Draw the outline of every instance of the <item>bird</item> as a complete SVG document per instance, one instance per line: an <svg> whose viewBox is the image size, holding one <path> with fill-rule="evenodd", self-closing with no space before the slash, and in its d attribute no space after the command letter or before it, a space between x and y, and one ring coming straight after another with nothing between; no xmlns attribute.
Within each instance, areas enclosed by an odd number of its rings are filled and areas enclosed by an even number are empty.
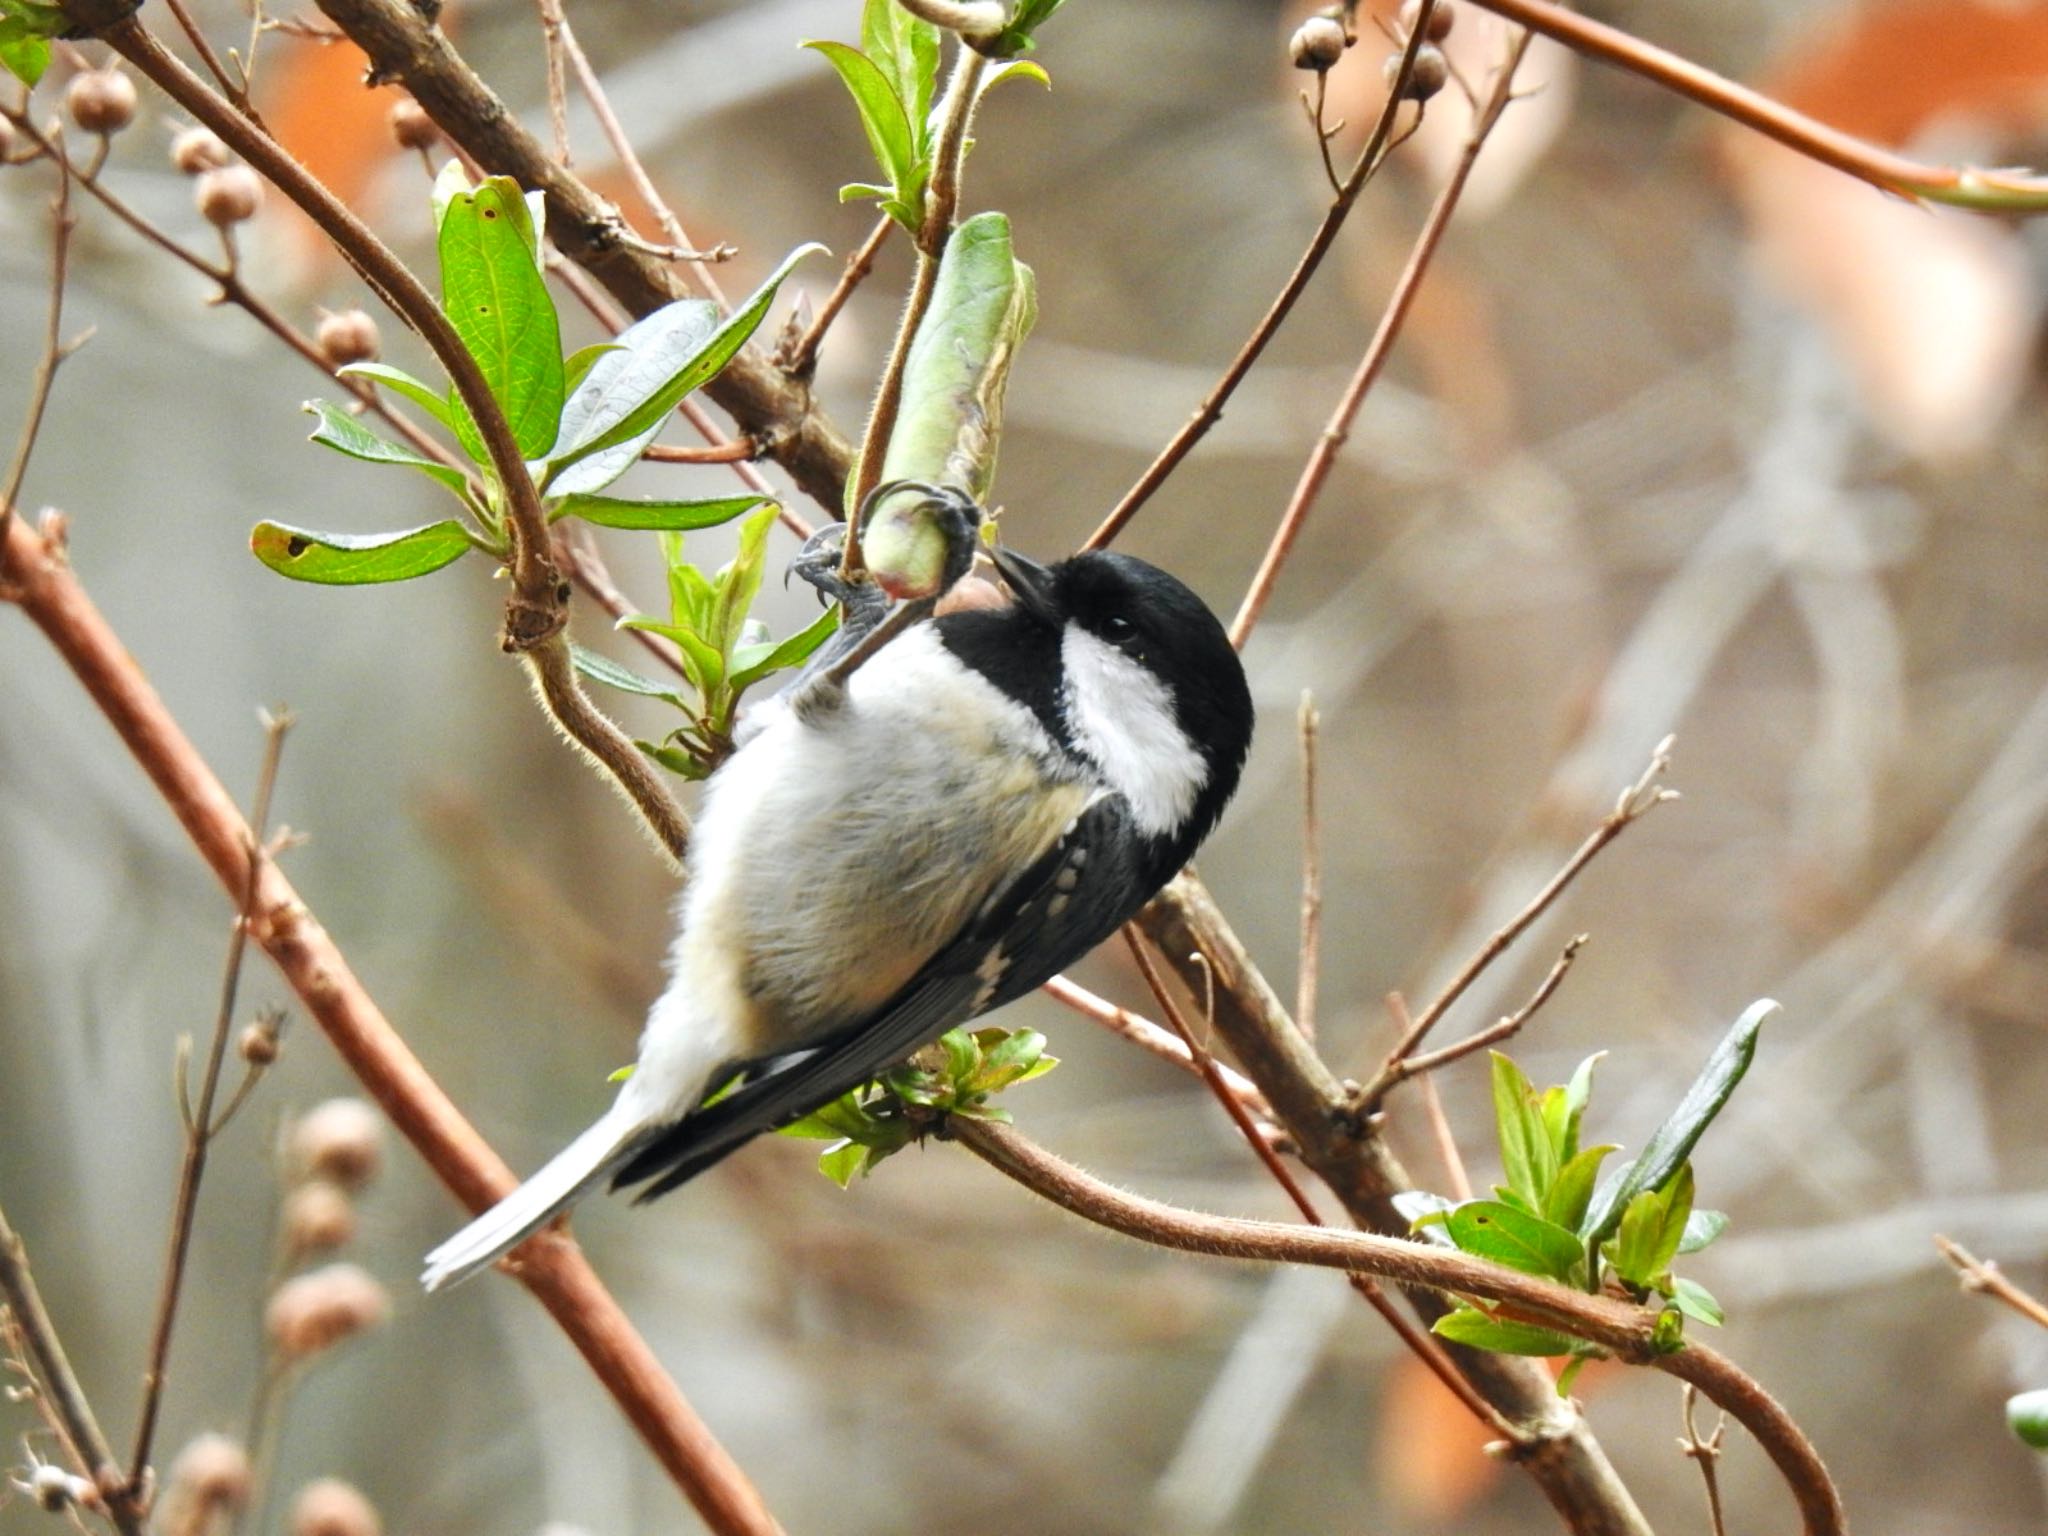
<svg viewBox="0 0 2048 1536"><path fill-rule="evenodd" d="M947 1030L1032 991L1114 933L1190 860L1234 794L1251 742L1255 712L1240 660L1218 618L1169 572L1118 551L1086 551L1045 566L1001 544L990 556L1012 599L903 625L848 672L844 661L895 609L869 585L861 602L846 600L833 658L821 654L710 777L690 843L666 985L648 1014L634 1067L605 1114L523 1184L427 1255L422 1284L438 1290L488 1266L606 1179L648 1200L672 1190L758 1135L787 1124L880 1075ZM833 579L816 560L803 574L830 594Z"/></svg>

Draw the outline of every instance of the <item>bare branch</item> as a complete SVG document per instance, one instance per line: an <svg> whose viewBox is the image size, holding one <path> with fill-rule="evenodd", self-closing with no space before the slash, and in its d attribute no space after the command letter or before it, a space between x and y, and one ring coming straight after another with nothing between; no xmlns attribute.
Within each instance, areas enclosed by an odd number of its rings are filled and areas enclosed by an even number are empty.
<svg viewBox="0 0 2048 1536"><path fill-rule="evenodd" d="M1726 1410L1722 1410L1712 1435L1702 1438L1695 1423L1697 1388L1688 1381L1682 1390L1682 1417L1684 1432L1678 1443L1682 1454L1697 1463L1703 1481L1710 1519L1710 1536L1727 1536L1718 1481L1718 1460L1722 1454L1727 1418Z"/></svg>
<svg viewBox="0 0 2048 1536"><path fill-rule="evenodd" d="M1455 1043L1429 1053L1390 1056L1373 1082L1359 1092L1357 1099L1361 1106L1375 1107L1387 1092L1405 1080L1429 1073L1516 1034L1555 991L1589 937L1580 933L1569 941L1528 1000L1513 1013Z"/></svg>
<svg viewBox="0 0 2048 1536"><path fill-rule="evenodd" d="M779 355L777 361L792 376L806 377L814 370L819 348L825 335L854 291L870 272L877 255L896 222L886 214L879 218L874 228L849 260L838 281L800 338Z"/></svg>
<svg viewBox="0 0 2048 1536"><path fill-rule="evenodd" d="M1947 1236L1935 1235L1934 1243L1945 1259L1956 1269L1962 1288L1967 1291L1987 1295L2044 1328L2048 1328L2048 1306L2010 1281L1993 1262L1980 1260Z"/></svg>
<svg viewBox="0 0 2048 1536"><path fill-rule="evenodd" d="M66 345L61 334L71 235L78 219L69 204L73 169L59 144L52 155L58 171L57 187L52 196L51 270L45 336L21 433L4 484L0 486L0 522L13 512L42 423L58 368L83 340Z"/></svg>

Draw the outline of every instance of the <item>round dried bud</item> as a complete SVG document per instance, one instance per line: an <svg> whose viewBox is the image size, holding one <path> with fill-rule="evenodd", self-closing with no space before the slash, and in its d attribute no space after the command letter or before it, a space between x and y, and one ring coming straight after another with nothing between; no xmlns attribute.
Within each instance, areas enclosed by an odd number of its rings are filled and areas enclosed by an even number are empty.
<svg viewBox="0 0 2048 1536"><path fill-rule="evenodd" d="M314 1481L303 1488L293 1501L289 1521L290 1536L381 1536L381 1521L368 1499L352 1485L337 1479L326 1478Z"/></svg>
<svg viewBox="0 0 2048 1536"><path fill-rule="evenodd" d="M369 314L357 307L323 316L316 330L316 341L323 358L334 368L375 360L380 353L380 339L377 324Z"/></svg>
<svg viewBox="0 0 2048 1536"><path fill-rule="evenodd" d="M212 1527L215 1515L244 1508L251 1490L252 1472L249 1457L241 1444L219 1433L202 1434L184 1446L172 1463L160 1508L158 1527L167 1536L197 1536Z"/></svg>
<svg viewBox="0 0 2048 1536"><path fill-rule="evenodd" d="M73 77L64 93L67 113L81 130L98 135L109 135L120 132L133 122L140 101L133 80L116 69L87 70Z"/></svg>
<svg viewBox="0 0 2048 1536"><path fill-rule="evenodd" d="M228 165L231 157L226 146L213 131L202 126L192 126L178 133L172 142L170 155L173 165L183 174L193 176Z"/></svg>
<svg viewBox="0 0 2048 1536"><path fill-rule="evenodd" d="M381 1165L383 1125L377 1111L360 1098L344 1097L323 1102L298 1119L291 1132L290 1147L295 1168L306 1177L327 1180L349 1190L359 1189L376 1177Z"/></svg>
<svg viewBox="0 0 2048 1536"><path fill-rule="evenodd" d="M255 1067L267 1067L277 1060L279 1053L279 1036L276 1023L268 1016L246 1026L239 1036L237 1049L241 1059Z"/></svg>
<svg viewBox="0 0 2048 1536"><path fill-rule="evenodd" d="M397 144L402 148L410 150L426 150L432 148L441 135L438 127L415 99L408 95L399 97L391 107L387 117L388 126Z"/></svg>
<svg viewBox="0 0 2048 1536"><path fill-rule="evenodd" d="M1456 18L1453 0L1437 0L1428 20L1426 35L1429 42L1440 43L1452 32ZM1412 36L1421 11L1421 0L1405 0L1399 15L1399 27L1402 37Z"/></svg>
<svg viewBox="0 0 2048 1536"><path fill-rule="evenodd" d="M330 1265L283 1282L272 1295L265 1309L265 1329L275 1349L290 1362L301 1362L382 1324L390 1311L387 1293L378 1281L358 1266L343 1263Z"/></svg>
<svg viewBox="0 0 2048 1536"><path fill-rule="evenodd" d="M1304 21L1294 33L1290 42L1290 51L1295 68L1320 72L1329 70L1340 60L1349 40L1341 23L1331 16L1315 15Z"/></svg>
<svg viewBox="0 0 2048 1536"><path fill-rule="evenodd" d="M1403 94L1408 99L1423 103L1438 94L1449 81L1449 67L1443 52L1432 44L1425 44L1418 50ZM1391 90L1399 80L1402 55L1395 54L1388 57L1383 68L1384 77Z"/></svg>
<svg viewBox="0 0 2048 1536"><path fill-rule="evenodd" d="M314 1180L293 1190L283 1203L282 1224L287 1249L294 1260L336 1249L353 1240L357 1227L355 1207L348 1193L327 1180Z"/></svg>
<svg viewBox="0 0 2048 1536"><path fill-rule="evenodd" d="M208 170L199 176L195 184L195 201L204 218L218 227L225 228L252 218L260 207L263 195L262 182L255 172L245 165L229 165Z"/></svg>

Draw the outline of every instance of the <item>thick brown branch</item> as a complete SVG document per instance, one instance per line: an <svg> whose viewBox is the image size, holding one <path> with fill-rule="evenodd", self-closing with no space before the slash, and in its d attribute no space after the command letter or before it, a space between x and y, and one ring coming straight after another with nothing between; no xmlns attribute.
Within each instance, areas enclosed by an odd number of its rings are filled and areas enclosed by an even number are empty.
<svg viewBox="0 0 2048 1536"><path fill-rule="evenodd" d="M949 1133L990 1165L1075 1215L1142 1241L1189 1252L1261 1262L1302 1264L1367 1274L1410 1288L1426 1288L1451 1297L1474 1297L1503 1304L1515 1317L1587 1340L1631 1363L1653 1365L1692 1385L1750 1430L1784 1477L1799 1507L1807 1536L1846 1536L1846 1520L1828 1472L1804 1434L1767 1391L1725 1358L1690 1341L1673 1354L1659 1354L1653 1344L1655 1314L1607 1297L1590 1295L1443 1248L1361 1232L1248 1220L1191 1211L1117 1190L1039 1147L1011 1127L955 1119Z"/></svg>
<svg viewBox="0 0 2048 1536"><path fill-rule="evenodd" d="M516 1182L508 1168L465 1120L373 1002L340 951L274 863L261 862L252 934L358 1078L434 1172L469 1210L480 1211L511 1190ZM244 818L70 572L60 551L14 518L0 547L0 580L14 585L13 599L46 635L152 781L224 888L237 896L250 878L250 831ZM781 1530L746 1477L695 1413L565 1232L549 1231L530 1239L507 1266L548 1310L708 1525L722 1536L768 1536Z"/></svg>
<svg viewBox="0 0 2048 1536"><path fill-rule="evenodd" d="M670 264L621 241L618 213L550 155L416 8L405 0L321 0L321 10L370 55L377 81L401 80L445 133L481 164L546 193L549 236L565 256L591 272L631 315L640 317L685 294ZM802 490L837 517L853 452L843 432L812 404L807 387L785 376L758 348L744 348L705 390L781 463Z"/></svg>

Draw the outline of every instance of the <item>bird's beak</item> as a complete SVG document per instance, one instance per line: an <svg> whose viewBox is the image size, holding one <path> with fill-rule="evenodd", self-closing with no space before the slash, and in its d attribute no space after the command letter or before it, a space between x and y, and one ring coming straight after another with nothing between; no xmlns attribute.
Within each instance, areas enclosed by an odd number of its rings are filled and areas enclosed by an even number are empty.
<svg viewBox="0 0 2048 1536"><path fill-rule="evenodd" d="M1018 604L1027 612L1049 624L1057 624L1058 614L1053 595L1054 577L1049 569L1007 547L997 545L991 552L991 557L999 573L1015 595Z"/></svg>

